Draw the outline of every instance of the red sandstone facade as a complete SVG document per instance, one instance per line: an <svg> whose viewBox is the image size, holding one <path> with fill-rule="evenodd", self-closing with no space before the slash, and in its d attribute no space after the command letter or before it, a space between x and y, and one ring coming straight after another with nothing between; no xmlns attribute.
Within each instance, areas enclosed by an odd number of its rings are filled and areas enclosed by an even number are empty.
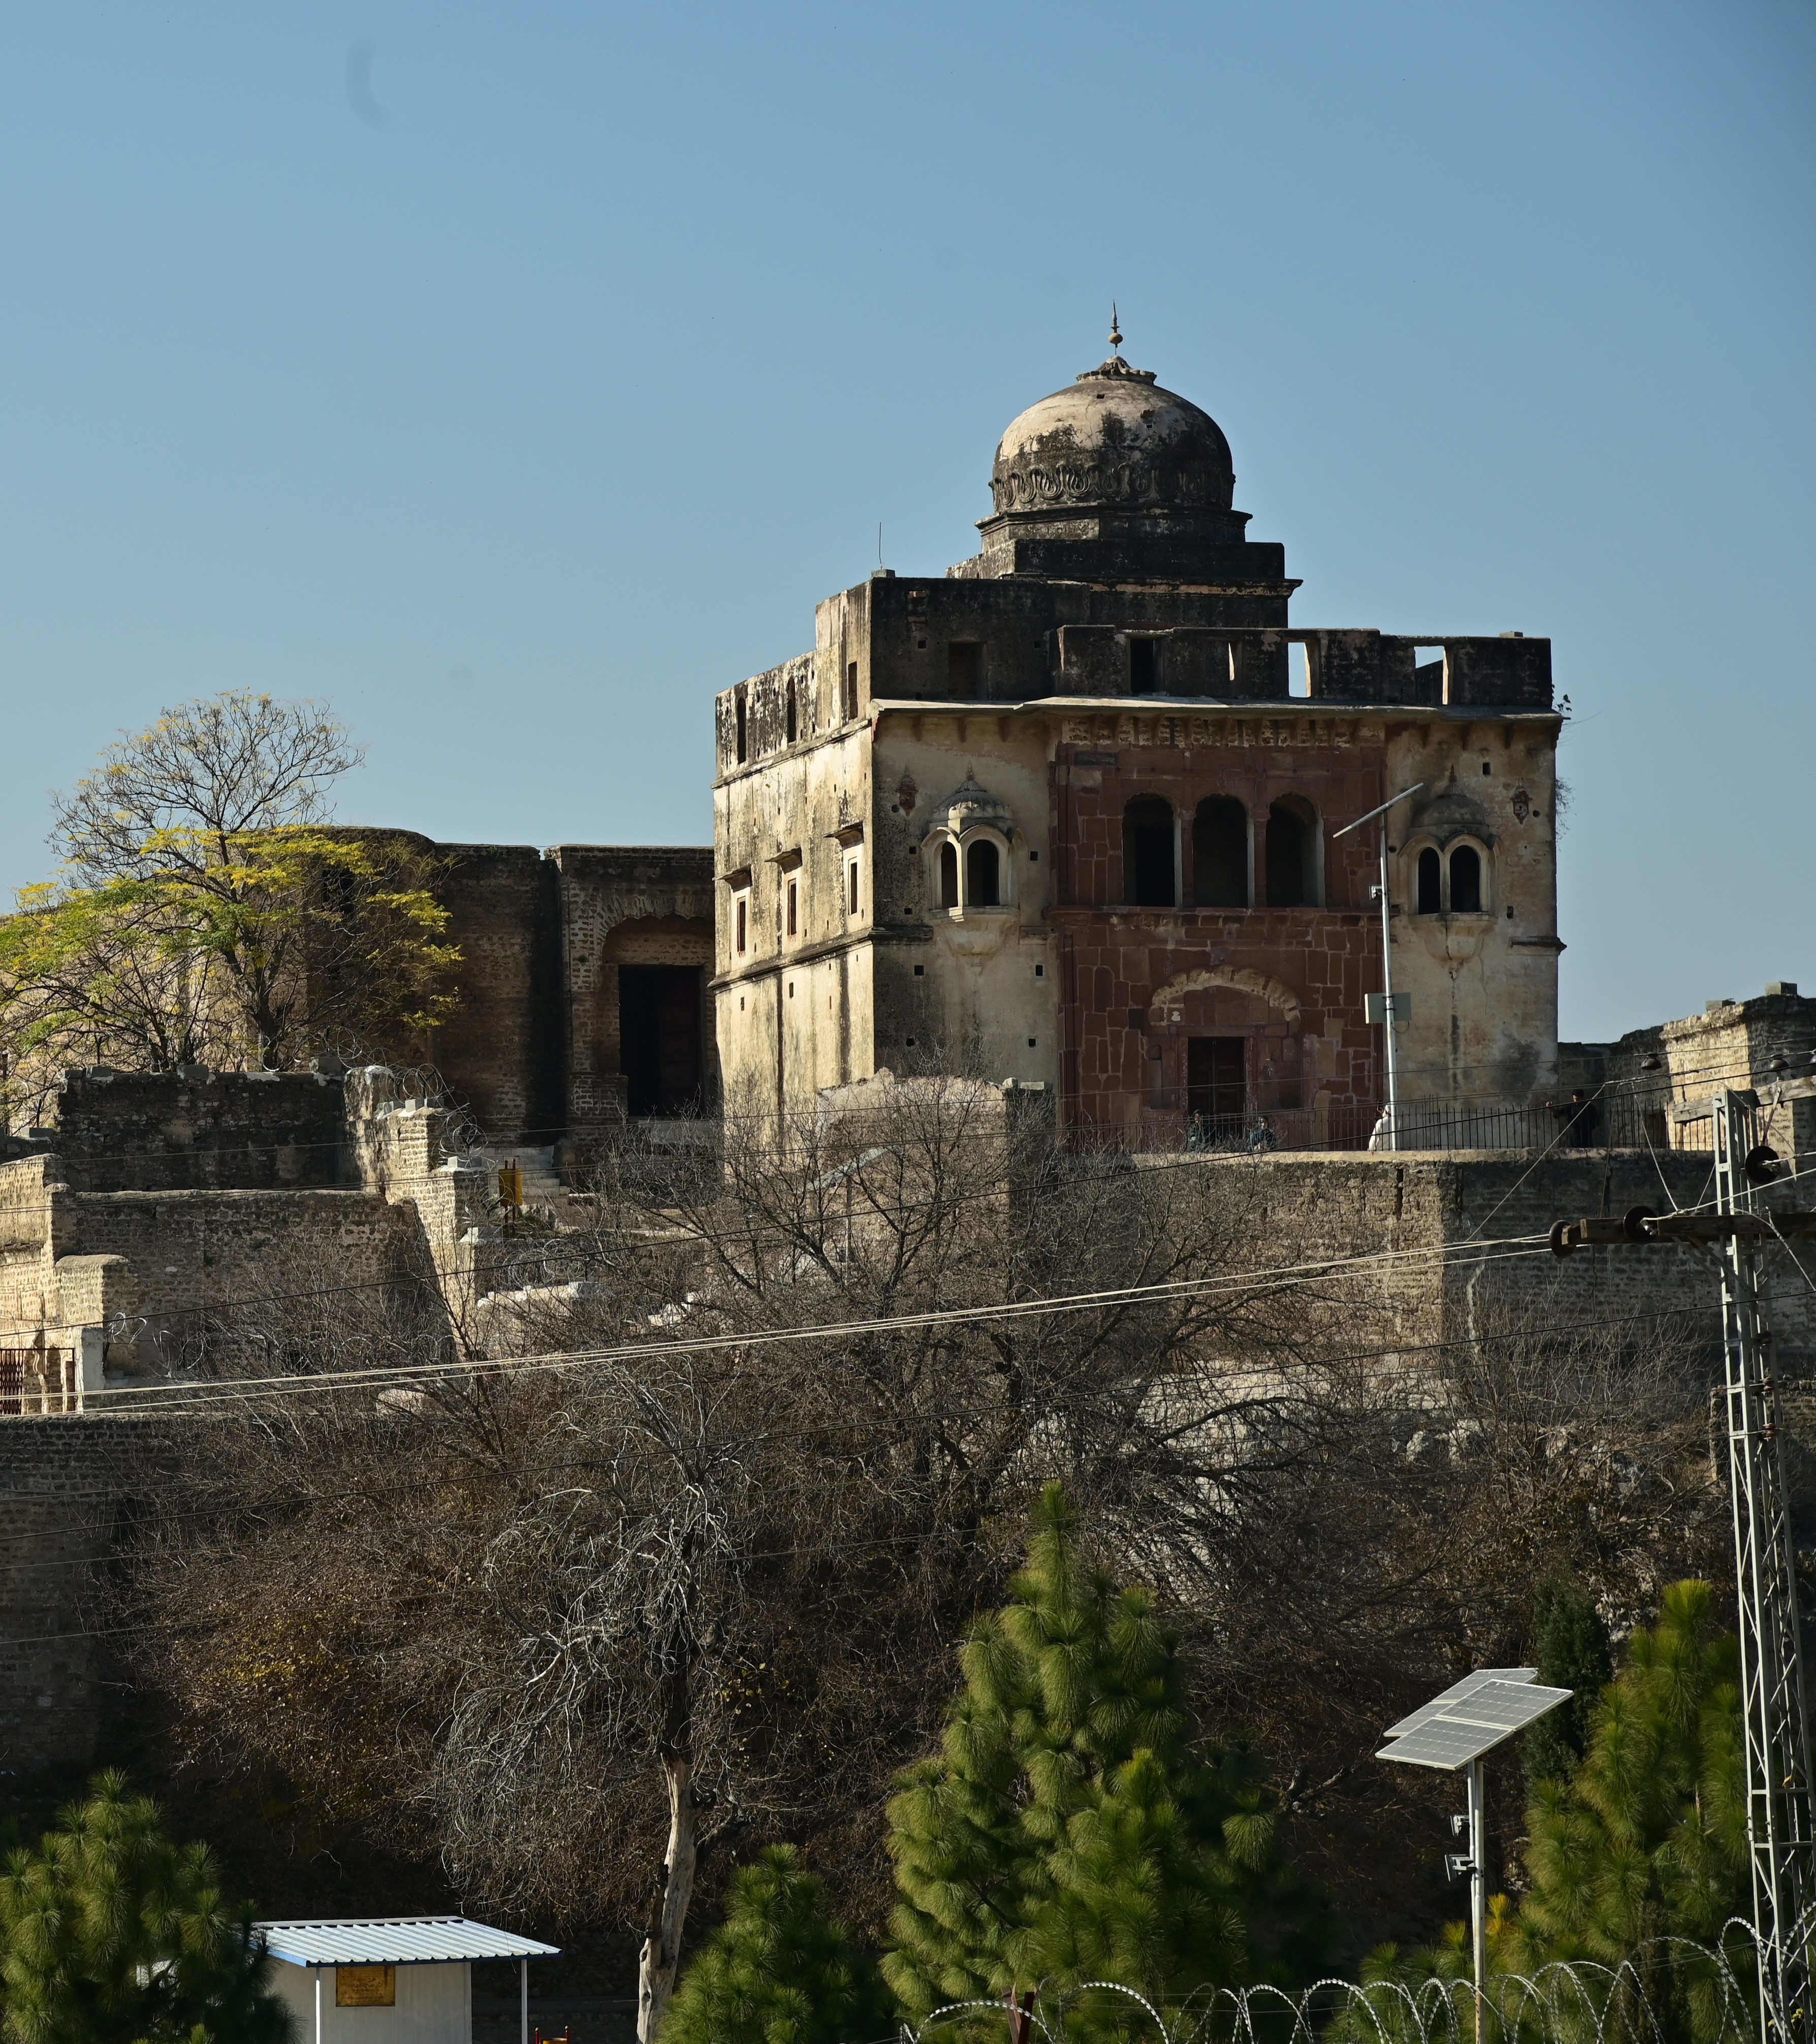
<svg viewBox="0 0 1816 2044"><path fill-rule="evenodd" d="M822 1093L884 1073L958 1072L1052 1089L1069 1130L1140 1147L1249 1140L1263 1116L1283 1145L1365 1142L1383 1099L1385 1042L1364 1000L1384 986L1377 832L1336 834L1393 797L1388 885L1399 1098L1432 1120L1543 1101L1557 1085L1556 738L1549 641L1511 632L1467 636L1293 626L1284 548L1247 538L1227 439L1211 417L1116 355L1012 421L998 447L980 552L939 577L898 578L887 568L818 606L813 651L725 690L717 701L714 855L720 905L713 988L727 1112L758 1121L813 1112Z"/></svg>
<svg viewBox="0 0 1816 2044"><path fill-rule="evenodd" d="M1266 1114L1282 1136L1318 1140L1367 1125L1379 1101L1379 1030L1363 1024L1363 995L1381 986L1380 920L1369 894L1376 876L1373 838L1362 832L1333 842L1330 832L1376 805L1385 793L1380 751L1357 747L1146 747L1106 755L1088 746L1061 745L1054 761L1052 832L1057 897L1047 915L1059 938L1062 1114L1068 1126L1169 1136L1195 1107L1222 1125L1233 1115ZM1200 906L1196 899L1192 824L1205 797L1234 798L1257 824L1254 907ZM1125 819L1130 802L1158 794L1179 818L1178 908L1131 906L1135 888L1125 870ZM1318 859L1311 905L1265 906L1265 824L1276 803L1296 796L1316 816ZM1192 1059L1192 1039L1242 1047L1242 1100L1229 1093L1228 1058Z"/></svg>

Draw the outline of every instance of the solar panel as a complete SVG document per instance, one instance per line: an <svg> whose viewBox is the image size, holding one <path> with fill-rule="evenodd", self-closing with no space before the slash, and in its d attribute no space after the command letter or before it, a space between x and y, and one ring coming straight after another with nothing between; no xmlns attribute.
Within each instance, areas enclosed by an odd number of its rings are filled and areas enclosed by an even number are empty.
<svg viewBox="0 0 1816 2044"><path fill-rule="evenodd" d="M1572 1690L1502 1678L1504 1671L1479 1671L1485 1679L1463 1688L1463 1693L1437 1699L1411 1726L1377 1752L1377 1758L1456 1772L1466 1766L1573 1695Z"/></svg>
<svg viewBox="0 0 1816 2044"><path fill-rule="evenodd" d="M1491 1681L1526 1684L1535 1681L1538 1670L1534 1668L1486 1668L1474 1671L1389 1727L1384 1735L1391 1739L1403 1735L1441 1711L1446 1705L1465 1697Z"/></svg>

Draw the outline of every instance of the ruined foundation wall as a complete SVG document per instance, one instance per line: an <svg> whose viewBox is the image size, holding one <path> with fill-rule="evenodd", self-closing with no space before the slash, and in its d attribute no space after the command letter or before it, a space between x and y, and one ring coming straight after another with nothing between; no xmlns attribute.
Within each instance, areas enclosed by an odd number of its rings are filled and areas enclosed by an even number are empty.
<svg viewBox="0 0 1816 2044"><path fill-rule="evenodd" d="M347 1142L342 1084L339 1078L315 1074L237 1073L187 1068L152 1075L94 1070L67 1072L60 1089L51 1142L73 1189L86 1192L184 1189L213 1186L259 1189L353 1185L359 1181Z"/></svg>
<svg viewBox="0 0 1816 2044"><path fill-rule="evenodd" d="M90 1761L97 1733L96 1690L99 1657L95 1569L108 1552L123 1496L121 1430L108 1422L89 1418L64 1418L0 1424L0 1765L13 1772Z"/></svg>

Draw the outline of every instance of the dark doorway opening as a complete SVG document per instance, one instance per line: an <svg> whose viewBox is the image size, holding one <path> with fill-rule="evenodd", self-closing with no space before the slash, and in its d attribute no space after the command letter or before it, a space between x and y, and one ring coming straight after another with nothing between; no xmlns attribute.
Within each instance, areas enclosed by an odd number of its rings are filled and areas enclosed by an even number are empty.
<svg viewBox="0 0 1816 2044"><path fill-rule="evenodd" d="M981 696L983 645L981 642L950 641L948 646L948 697L960 699L977 699Z"/></svg>
<svg viewBox="0 0 1816 2044"><path fill-rule="evenodd" d="M1246 1037L1189 1037L1187 1045L1188 1108L1190 1112L1205 1116L1231 1134L1239 1132L1246 1105Z"/></svg>
<svg viewBox="0 0 1816 2044"><path fill-rule="evenodd" d="M940 847L939 865L939 907L950 909L959 908L958 857L956 847L949 840Z"/></svg>
<svg viewBox="0 0 1816 2044"><path fill-rule="evenodd" d="M627 1083L627 1108L632 1116L674 1116L700 1112L702 1104L701 967L624 964L619 968L620 1066Z"/></svg>
<svg viewBox="0 0 1816 2044"><path fill-rule="evenodd" d="M1133 905L1172 908L1177 905L1177 883L1173 813L1169 804L1161 796L1145 796L1135 798L1126 805L1124 826L1124 899Z"/></svg>
<svg viewBox="0 0 1816 2044"><path fill-rule="evenodd" d="M1314 818L1309 805L1302 797L1288 796L1271 805L1265 838L1266 896L1270 908L1315 905L1315 851L1313 840Z"/></svg>
<svg viewBox="0 0 1816 2044"><path fill-rule="evenodd" d="M1000 852L996 843L986 839L975 839L966 849L966 907L996 907L1000 904Z"/></svg>
<svg viewBox="0 0 1816 2044"><path fill-rule="evenodd" d="M1129 640L1130 682L1131 694L1153 694L1160 692L1158 642L1150 637L1135 637Z"/></svg>
<svg viewBox="0 0 1816 2044"><path fill-rule="evenodd" d="M1249 902L1249 853L1247 814L1241 801L1228 797L1209 797L1199 802L1193 827L1194 893L1196 906L1247 908Z"/></svg>

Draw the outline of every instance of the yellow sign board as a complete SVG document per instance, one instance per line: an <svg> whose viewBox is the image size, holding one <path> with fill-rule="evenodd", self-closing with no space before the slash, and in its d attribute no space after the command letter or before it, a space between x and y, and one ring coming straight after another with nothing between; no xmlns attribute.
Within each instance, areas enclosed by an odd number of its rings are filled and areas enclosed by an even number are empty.
<svg viewBox="0 0 1816 2044"><path fill-rule="evenodd" d="M391 1965L343 1965L336 1968L336 2006L344 2008L395 2006L395 1968Z"/></svg>

